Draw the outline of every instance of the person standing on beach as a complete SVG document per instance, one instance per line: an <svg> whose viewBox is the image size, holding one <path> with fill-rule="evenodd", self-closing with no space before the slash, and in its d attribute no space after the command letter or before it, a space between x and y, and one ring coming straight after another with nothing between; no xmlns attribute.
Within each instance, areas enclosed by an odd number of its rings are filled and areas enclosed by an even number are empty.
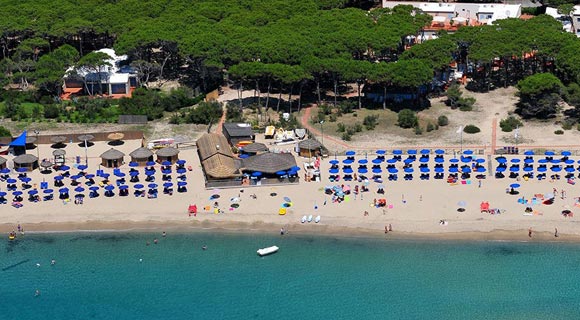
<svg viewBox="0 0 580 320"><path fill-rule="evenodd" d="M559 229L555 228L554 238L555 236L556 238L560 236L558 234L558 230Z"/></svg>
<svg viewBox="0 0 580 320"><path fill-rule="evenodd" d="M481 188L482 184L482 182L480 178L478 181L478 188Z"/></svg>
<svg viewBox="0 0 580 320"><path fill-rule="evenodd" d="M528 237L532 238L530 237L532 237L533 230L532 232L532 228L531 226L528 230Z"/></svg>

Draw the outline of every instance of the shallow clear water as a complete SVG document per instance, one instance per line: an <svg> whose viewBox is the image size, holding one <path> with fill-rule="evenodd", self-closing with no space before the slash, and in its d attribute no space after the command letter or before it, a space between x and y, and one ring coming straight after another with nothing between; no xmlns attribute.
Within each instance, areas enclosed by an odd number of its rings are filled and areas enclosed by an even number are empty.
<svg viewBox="0 0 580 320"><path fill-rule="evenodd" d="M580 319L580 244L539 244L500 242L389 241L377 239L337 239L326 237L212 234L206 233L170 234L165 239L156 234L89 233L85 234L29 234L15 242L0 241L0 319L11 319L332 319ZM276 254L262 258L256 256L256 249L276 244L282 249ZM144 245L158 236L159 244ZM34 296L36 288L42 292L38 298ZM200 249L205 243L208 247L207 252ZM56 265L49 265L54 257Z"/></svg>

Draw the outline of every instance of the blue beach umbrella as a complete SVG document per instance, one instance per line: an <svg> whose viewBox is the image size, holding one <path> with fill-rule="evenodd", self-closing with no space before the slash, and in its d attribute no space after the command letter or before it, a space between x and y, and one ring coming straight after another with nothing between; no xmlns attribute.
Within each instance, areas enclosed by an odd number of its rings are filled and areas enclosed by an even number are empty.
<svg viewBox="0 0 580 320"><path fill-rule="evenodd" d="M414 169L412 168L405 168L404 171L406 173L413 173L414 171Z"/></svg>
<svg viewBox="0 0 580 320"><path fill-rule="evenodd" d="M348 156L352 156L356 155L356 152L352 150L349 150L344 153Z"/></svg>
<svg viewBox="0 0 580 320"><path fill-rule="evenodd" d="M563 162L566 164L573 164L576 162L572 159L568 159Z"/></svg>
<svg viewBox="0 0 580 320"><path fill-rule="evenodd" d="M559 172L563 169L561 167L557 166L552 166L551 169L553 172Z"/></svg>
<svg viewBox="0 0 580 320"><path fill-rule="evenodd" d="M500 173L505 171L506 169L506 167L497 167L496 170L496 172L500 172Z"/></svg>
<svg viewBox="0 0 580 320"><path fill-rule="evenodd" d="M159 188L158 187L158 185L154 183L152 183L148 185L148 188L153 189Z"/></svg>
<svg viewBox="0 0 580 320"><path fill-rule="evenodd" d="M451 163L458 163L459 161L459 159L453 158L449 160Z"/></svg>
<svg viewBox="0 0 580 320"><path fill-rule="evenodd" d="M373 170L372 168L372 173L377 174L378 174L382 173L382 169L380 168L374 168Z"/></svg>
<svg viewBox="0 0 580 320"><path fill-rule="evenodd" d="M415 155L417 154L417 150L413 149L411 149L407 151L408 155Z"/></svg>
<svg viewBox="0 0 580 320"><path fill-rule="evenodd" d="M334 169L330 169L329 172L331 174L337 174L339 173L339 169L333 168Z"/></svg>
<svg viewBox="0 0 580 320"><path fill-rule="evenodd" d="M368 160L366 159L359 159L358 162L360 164L367 164L368 162Z"/></svg>
<svg viewBox="0 0 580 320"><path fill-rule="evenodd" d="M385 161L388 162L386 163L393 164L397 162L397 159L392 158Z"/></svg>
<svg viewBox="0 0 580 320"><path fill-rule="evenodd" d="M11 194L13 194L13 196L19 196L23 194L23 192L21 191L15 191Z"/></svg>
<svg viewBox="0 0 580 320"><path fill-rule="evenodd" d="M186 160L180 159L181 160L177 160L176 163L178 165L182 165L186 164Z"/></svg>
<svg viewBox="0 0 580 320"><path fill-rule="evenodd" d="M513 163L519 163L522 161L520 159L514 158L513 160L512 158L510 162Z"/></svg>
<svg viewBox="0 0 580 320"><path fill-rule="evenodd" d="M144 187L144 185L142 184L135 184L134 187L136 189L143 189Z"/></svg>
<svg viewBox="0 0 580 320"><path fill-rule="evenodd" d="M88 190L93 191L98 191L100 188L97 186L92 186L88 188L90 189Z"/></svg>
<svg viewBox="0 0 580 320"><path fill-rule="evenodd" d="M154 166L156 163L153 161L148 161L147 163L146 161L146 166Z"/></svg>
<svg viewBox="0 0 580 320"><path fill-rule="evenodd" d="M462 172L465 173L469 173L471 172L471 168L467 166L466 167L462 167Z"/></svg>
<svg viewBox="0 0 580 320"><path fill-rule="evenodd" d="M85 191L86 190L82 187L79 186L75 188L74 191L80 193Z"/></svg>
<svg viewBox="0 0 580 320"><path fill-rule="evenodd" d="M13 184L17 182L17 180L12 178L10 178L5 181L9 184Z"/></svg>
<svg viewBox="0 0 580 320"><path fill-rule="evenodd" d="M540 172L546 172L547 170L548 169L544 166L542 166L537 169L539 173Z"/></svg>
<svg viewBox="0 0 580 320"><path fill-rule="evenodd" d="M0 170L0 173L5 174L6 174L10 173L10 169L8 168L4 168Z"/></svg>
<svg viewBox="0 0 580 320"><path fill-rule="evenodd" d="M514 188L515 189L520 187L520 184L516 183L512 183L514 184L510 184L510 188Z"/></svg>
<svg viewBox="0 0 580 320"><path fill-rule="evenodd" d="M460 162L467 163L468 163L472 161L472 158L470 157L464 157L462 156L460 160L462 161Z"/></svg>
<svg viewBox="0 0 580 320"><path fill-rule="evenodd" d="M101 174L101 177L104 179L108 179L110 176L110 174L108 173L105 173Z"/></svg>
<svg viewBox="0 0 580 320"><path fill-rule="evenodd" d="M178 184L178 186L183 187L181 186L186 186L187 184L187 182L185 181L180 181L176 184Z"/></svg>
<svg viewBox="0 0 580 320"><path fill-rule="evenodd" d="M92 179L96 176L93 174L88 174L84 176L86 177L84 178L88 179Z"/></svg>
<svg viewBox="0 0 580 320"><path fill-rule="evenodd" d="M108 185L104 187L105 190L110 191L114 190L115 189L113 185Z"/></svg>
<svg viewBox="0 0 580 320"><path fill-rule="evenodd" d="M531 150L528 150L524 152L524 155L529 156L535 155L533 154L535 153Z"/></svg>
<svg viewBox="0 0 580 320"><path fill-rule="evenodd" d="M431 170L427 167L421 167L420 170L420 172L425 173L431 172L429 171Z"/></svg>
<svg viewBox="0 0 580 320"><path fill-rule="evenodd" d="M533 163L534 161L534 159L532 158L526 158L524 161L524 163L529 164Z"/></svg>
<svg viewBox="0 0 580 320"><path fill-rule="evenodd" d="M137 171L133 171L128 174L132 177L138 176L139 174L139 172Z"/></svg>
<svg viewBox="0 0 580 320"><path fill-rule="evenodd" d="M335 159L331 160L328 162L332 165L336 165L339 164L339 161Z"/></svg>
<svg viewBox="0 0 580 320"><path fill-rule="evenodd" d="M392 153L395 155L402 155L402 150L398 149L394 149Z"/></svg>
<svg viewBox="0 0 580 320"><path fill-rule="evenodd" d="M287 172L283 170L279 171L278 170L275 174L279 176L282 176L287 174Z"/></svg>
<svg viewBox="0 0 580 320"><path fill-rule="evenodd" d="M481 164L485 162L485 159L481 158L477 158L476 160L475 158L475 162L479 164Z"/></svg>
<svg viewBox="0 0 580 320"><path fill-rule="evenodd" d="M345 168L347 169L343 169L343 172L347 174L352 174L354 172L352 168Z"/></svg>
<svg viewBox="0 0 580 320"><path fill-rule="evenodd" d="M168 188L173 187L173 183L169 182L165 182L163 185L164 188Z"/></svg>
<svg viewBox="0 0 580 320"><path fill-rule="evenodd" d="M132 161L127 165L130 167L137 167L140 165L136 162Z"/></svg>
<svg viewBox="0 0 580 320"><path fill-rule="evenodd" d="M445 151L441 149L437 149L433 152L436 152L434 153L438 155L442 155L446 152Z"/></svg>
<svg viewBox="0 0 580 320"><path fill-rule="evenodd" d="M66 171L70 170L70 167L65 165L61 166L59 168L60 171Z"/></svg>
<svg viewBox="0 0 580 320"><path fill-rule="evenodd" d="M552 151L546 151L544 154L544 155L549 156L553 156L556 154Z"/></svg>
<svg viewBox="0 0 580 320"><path fill-rule="evenodd" d="M435 157L434 161L437 163L442 163L444 162L444 158L442 157Z"/></svg>
<svg viewBox="0 0 580 320"><path fill-rule="evenodd" d="M533 167L531 166L525 166L523 169L524 172L529 172L533 171Z"/></svg>
<svg viewBox="0 0 580 320"><path fill-rule="evenodd" d="M498 163L506 163L507 161L507 159L506 158L502 156L503 157L497 157L496 160Z"/></svg>
<svg viewBox="0 0 580 320"><path fill-rule="evenodd" d="M155 170L145 170L145 175L147 176L151 176L155 174Z"/></svg>
<svg viewBox="0 0 580 320"><path fill-rule="evenodd" d="M69 177L71 178L69 179L73 180L77 180L83 177L80 175L74 175Z"/></svg>
<svg viewBox="0 0 580 320"><path fill-rule="evenodd" d="M59 189L59 193L64 194L69 192L69 189L66 187L61 188Z"/></svg>
<svg viewBox="0 0 580 320"><path fill-rule="evenodd" d="M78 164L77 169L83 171L81 170L85 170L89 167L86 165L79 165Z"/></svg>
<svg viewBox="0 0 580 320"><path fill-rule="evenodd" d="M458 168L456 167L451 167L450 169L449 167L449 172L452 173L456 173L458 172Z"/></svg>
<svg viewBox="0 0 580 320"><path fill-rule="evenodd" d="M444 172L444 168L440 167L436 167L434 170L434 172L438 173L442 173Z"/></svg>
<svg viewBox="0 0 580 320"><path fill-rule="evenodd" d="M552 159L550 162L550 163L555 164L559 164L561 161L558 159Z"/></svg>
<svg viewBox="0 0 580 320"><path fill-rule="evenodd" d="M565 168L566 173L567 172L572 172L576 170L572 167L570 166L569 166Z"/></svg>
<svg viewBox="0 0 580 320"><path fill-rule="evenodd" d="M358 171L359 174L364 174L368 173L368 169L364 168L359 168Z"/></svg>
<svg viewBox="0 0 580 320"><path fill-rule="evenodd" d="M341 162L344 164L352 164L353 162L353 160L351 159L345 159Z"/></svg>
<svg viewBox="0 0 580 320"><path fill-rule="evenodd" d="M31 190L29 190L28 193L30 195L34 195L38 194L38 191L35 189Z"/></svg>
<svg viewBox="0 0 580 320"><path fill-rule="evenodd" d="M172 163L169 161L165 160L163 161L162 161L161 165L164 166L171 166Z"/></svg>
<svg viewBox="0 0 580 320"><path fill-rule="evenodd" d="M419 152L424 155L430 154L431 151L428 149L423 149Z"/></svg>
<svg viewBox="0 0 580 320"><path fill-rule="evenodd" d="M480 166L476 168L476 172L481 173L485 172L487 170L482 166Z"/></svg>
<svg viewBox="0 0 580 320"><path fill-rule="evenodd" d="M546 159L539 159L538 162L539 164L543 164L548 163L548 160Z"/></svg>
<svg viewBox="0 0 580 320"><path fill-rule="evenodd" d="M395 174L393 173L398 173L398 169L394 168L389 168L388 171L390 173Z"/></svg>
<svg viewBox="0 0 580 320"><path fill-rule="evenodd" d="M566 150L567 151L562 151L561 154L563 156L567 156L565 157L570 156L571 156L571 152Z"/></svg>
<svg viewBox="0 0 580 320"><path fill-rule="evenodd" d="M255 171L251 173L251 176L255 177L259 177L262 176L262 172L258 171Z"/></svg>
<svg viewBox="0 0 580 320"><path fill-rule="evenodd" d="M48 194L50 194L54 192L54 190L52 189L45 189L44 188L43 193Z"/></svg>
<svg viewBox="0 0 580 320"><path fill-rule="evenodd" d="M122 185L118 187L120 188L118 189L122 190L126 190L130 187L127 185Z"/></svg>
<svg viewBox="0 0 580 320"><path fill-rule="evenodd" d="M22 167L20 167L16 169L16 172L21 173L27 172L28 170L29 169Z"/></svg>
<svg viewBox="0 0 580 320"><path fill-rule="evenodd" d="M125 177L126 175L125 173L121 172L116 172L115 175L116 176L120 178Z"/></svg>
<svg viewBox="0 0 580 320"><path fill-rule="evenodd" d="M519 172L520 170L519 166L511 166L509 170L511 171L509 172Z"/></svg>
<svg viewBox="0 0 580 320"><path fill-rule="evenodd" d="M425 163L429 162L429 158L427 157L422 157L418 160L420 161L418 162Z"/></svg>
<svg viewBox="0 0 580 320"><path fill-rule="evenodd" d="M162 174L167 175L171 174L173 172L169 169L164 169L160 172L162 172Z"/></svg>
<svg viewBox="0 0 580 320"><path fill-rule="evenodd" d="M385 155L386 153L386 151L381 149L380 149L376 151L376 154L379 155Z"/></svg>
<svg viewBox="0 0 580 320"><path fill-rule="evenodd" d="M473 151L468 149L468 150L463 151L463 154L466 155L472 155L474 152Z"/></svg>
<svg viewBox="0 0 580 320"><path fill-rule="evenodd" d="M376 158L371 161L373 164L379 164L383 162L383 160L378 158Z"/></svg>
<svg viewBox="0 0 580 320"><path fill-rule="evenodd" d="M2 191L0 191L0 197L4 197L8 194L6 192Z"/></svg>
<svg viewBox="0 0 580 320"><path fill-rule="evenodd" d="M414 162L414 159L410 158L408 158L404 160L404 163L407 164Z"/></svg>

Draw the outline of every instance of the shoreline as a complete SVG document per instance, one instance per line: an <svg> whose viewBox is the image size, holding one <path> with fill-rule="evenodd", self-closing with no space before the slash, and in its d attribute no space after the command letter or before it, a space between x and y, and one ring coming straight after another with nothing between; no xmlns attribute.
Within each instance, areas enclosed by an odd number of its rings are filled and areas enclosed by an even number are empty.
<svg viewBox="0 0 580 320"><path fill-rule="evenodd" d="M181 221L129 221L101 222L92 221L82 222L52 223L28 223L25 227L25 234L56 234L79 233L120 233L124 232L135 233L150 233L163 231L181 233L203 233L265 235L279 235L280 228L286 227L288 231L287 237L292 235L340 238L346 239L351 238L397 240L411 240L462 241L527 242L532 243L536 242L545 243L580 243L580 235L574 234L560 234L556 238L552 233L539 231L534 233L532 238L527 237L527 229L513 230L496 229L487 232L481 231L435 232L431 233L411 232L402 232L392 231L386 234L380 230L365 228L356 228L340 226L322 225L316 229L307 227L313 225L291 224L282 224L258 222L251 223L239 222L230 222L226 223L206 220L185 224ZM12 224L0 224L0 232L7 234L13 229Z"/></svg>

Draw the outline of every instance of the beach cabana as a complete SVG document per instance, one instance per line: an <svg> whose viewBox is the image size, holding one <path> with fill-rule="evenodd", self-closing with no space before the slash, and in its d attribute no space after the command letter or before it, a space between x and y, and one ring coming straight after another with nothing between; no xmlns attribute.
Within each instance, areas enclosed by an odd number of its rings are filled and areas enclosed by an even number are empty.
<svg viewBox="0 0 580 320"><path fill-rule="evenodd" d="M15 169L22 168L24 168L30 171L33 170L38 167L38 159L36 156L29 154L23 154L18 156L13 159Z"/></svg>
<svg viewBox="0 0 580 320"><path fill-rule="evenodd" d="M276 172L283 171L287 171L296 166L296 162L294 156L289 153L265 153L247 158L242 161L242 171L253 172L260 172L264 175L270 175L275 176Z"/></svg>
<svg viewBox="0 0 580 320"><path fill-rule="evenodd" d="M166 147L156 151L157 161L158 162L160 163L166 161L171 162L171 164L175 163L178 159L179 150L173 147Z"/></svg>
<svg viewBox="0 0 580 320"><path fill-rule="evenodd" d="M131 163L135 163L142 166L145 166L147 162L152 161L153 161L153 152L148 149L144 147L142 147L133 151L129 154L131 158Z"/></svg>
<svg viewBox="0 0 580 320"><path fill-rule="evenodd" d="M208 180L223 179L230 179L239 176L238 171L238 166L227 140L223 135L212 133L208 133L199 138L196 142L198 149L198 154L204 171Z"/></svg>
<svg viewBox="0 0 580 320"><path fill-rule="evenodd" d="M316 140L312 139L308 139L306 140L300 141L298 144L299 151L299 155L303 157L307 157L318 156L321 154L322 146L322 144Z"/></svg>
<svg viewBox="0 0 580 320"><path fill-rule="evenodd" d="M255 155L261 152L265 152L269 151L268 147L265 144L261 143L252 143L241 147L242 152L246 154Z"/></svg>
<svg viewBox="0 0 580 320"><path fill-rule="evenodd" d="M102 161L101 165L110 168L116 168L122 165L125 154L120 151L113 148L112 148L107 151L106 151L100 156L102 160Z"/></svg>
<svg viewBox="0 0 580 320"><path fill-rule="evenodd" d="M7 163L7 159L3 158L4 157L0 157L0 169L2 169L6 168L7 164L5 163Z"/></svg>

